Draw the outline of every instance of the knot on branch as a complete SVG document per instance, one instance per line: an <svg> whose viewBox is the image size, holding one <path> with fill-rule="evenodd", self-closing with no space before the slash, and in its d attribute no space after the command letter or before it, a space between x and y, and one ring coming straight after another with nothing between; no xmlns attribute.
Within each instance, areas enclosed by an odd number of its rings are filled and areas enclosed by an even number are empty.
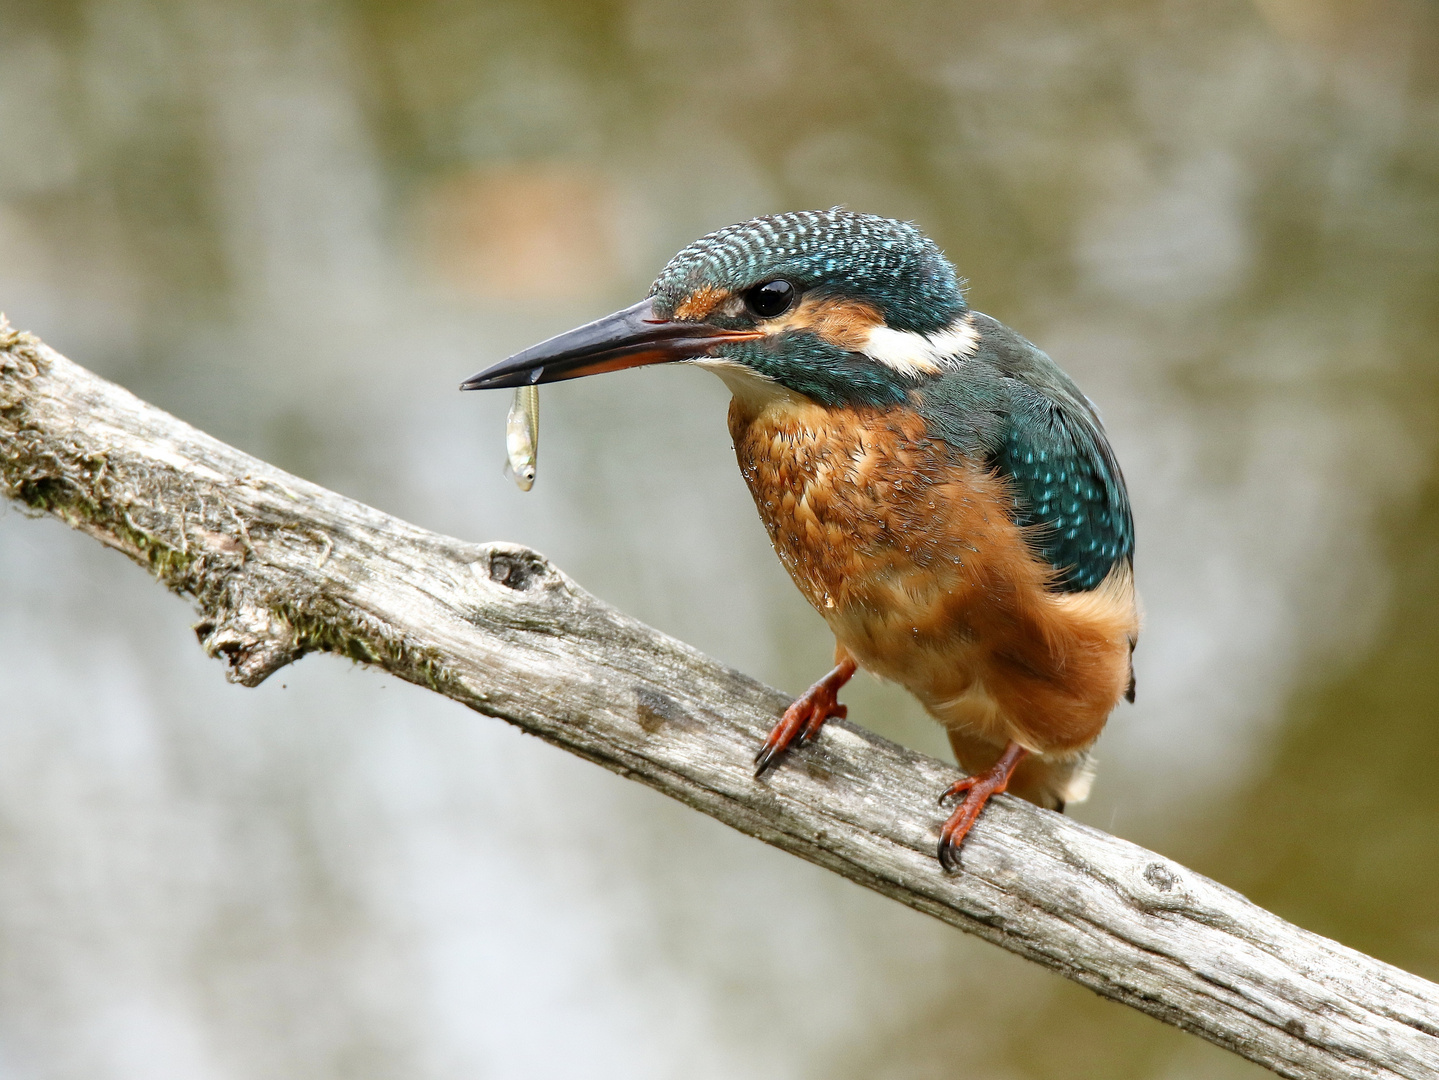
<svg viewBox="0 0 1439 1080"><path fill-rule="evenodd" d="M195 632L207 654L225 661L227 680L248 687L255 687L276 671L300 658L305 651L293 624L256 603L243 602L194 624Z"/></svg>
<svg viewBox="0 0 1439 1080"><path fill-rule="evenodd" d="M488 563L486 568L490 581L515 591L531 591L538 588L552 588L563 585L562 575L538 552L520 545L500 542L489 545Z"/></svg>

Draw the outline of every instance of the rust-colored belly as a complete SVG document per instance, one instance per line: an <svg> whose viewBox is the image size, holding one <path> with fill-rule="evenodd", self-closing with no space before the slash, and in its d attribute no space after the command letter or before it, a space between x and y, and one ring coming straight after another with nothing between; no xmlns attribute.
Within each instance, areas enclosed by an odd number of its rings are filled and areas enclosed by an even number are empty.
<svg viewBox="0 0 1439 1080"><path fill-rule="evenodd" d="M1034 555L1008 513L1009 494L1005 483L980 464L955 459L944 444L928 440L920 417L906 410L833 410L787 398L760 408L732 403L729 422L740 466L779 557L806 598L823 615L839 641L868 671L906 686L945 725L999 745L1011 737L1037 752L1073 752L1093 741L1128 682L1130 640L1135 630L1133 593L1126 576L1091 594L1055 594L1048 587L1053 571Z"/></svg>

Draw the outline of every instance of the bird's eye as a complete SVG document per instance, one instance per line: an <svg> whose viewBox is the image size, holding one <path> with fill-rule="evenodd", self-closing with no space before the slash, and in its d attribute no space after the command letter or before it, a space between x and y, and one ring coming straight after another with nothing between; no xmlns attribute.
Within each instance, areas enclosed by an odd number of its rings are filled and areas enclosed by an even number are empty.
<svg viewBox="0 0 1439 1080"><path fill-rule="evenodd" d="M783 279L775 279L752 287L744 293L744 300L747 308L754 315L760 318L771 318L782 314L790 309L798 293L795 287L790 281Z"/></svg>

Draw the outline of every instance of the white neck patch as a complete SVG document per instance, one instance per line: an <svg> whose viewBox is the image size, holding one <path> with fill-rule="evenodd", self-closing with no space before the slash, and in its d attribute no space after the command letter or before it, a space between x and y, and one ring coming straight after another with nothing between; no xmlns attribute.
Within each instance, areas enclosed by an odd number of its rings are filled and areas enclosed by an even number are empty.
<svg viewBox="0 0 1439 1080"><path fill-rule="evenodd" d="M901 374L913 377L936 374L975 354L980 335L974 324L971 312L966 312L944 329L931 334L895 330L885 326L872 327L862 350L866 355Z"/></svg>

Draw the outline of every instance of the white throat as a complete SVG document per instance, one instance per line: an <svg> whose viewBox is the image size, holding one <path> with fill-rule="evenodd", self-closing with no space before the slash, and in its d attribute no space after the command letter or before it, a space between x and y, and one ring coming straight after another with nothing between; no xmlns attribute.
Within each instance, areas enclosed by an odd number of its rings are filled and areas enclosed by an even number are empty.
<svg viewBox="0 0 1439 1080"><path fill-rule="evenodd" d="M805 398L772 379L739 362L717 357L700 357L691 359L686 362L712 372L723 381L736 399L759 410L781 401L804 402Z"/></svg>

